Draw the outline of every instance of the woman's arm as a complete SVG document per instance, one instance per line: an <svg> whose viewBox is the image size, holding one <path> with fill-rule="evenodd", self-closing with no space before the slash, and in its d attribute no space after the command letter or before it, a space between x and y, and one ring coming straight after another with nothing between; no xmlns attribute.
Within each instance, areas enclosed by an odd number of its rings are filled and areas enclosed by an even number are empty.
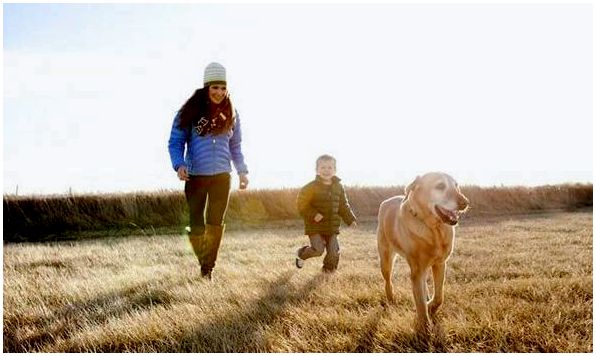
<svg viewBox="0 0 596 356"><path fill-rule="evenodd" d="M235 168L239 175L244 175L248 174L248 169L246 164L245 164L241 146L242 138L242 133L240 119L238 112L236 110L236 119L234 127L232 136L229 141L229 145L230 151Z"/></svg>
<svg viewBox="0 0 596 356"><path fill-rule="evenodd" d="M190 134L190 127L184 129L179 127L180 121L180 115L181 114L177 113L174 119L172 126L169 140L168 144L168 148L173 169L177 172L180 167L185 165L184 158L184 152L188 137Z"/></svg>

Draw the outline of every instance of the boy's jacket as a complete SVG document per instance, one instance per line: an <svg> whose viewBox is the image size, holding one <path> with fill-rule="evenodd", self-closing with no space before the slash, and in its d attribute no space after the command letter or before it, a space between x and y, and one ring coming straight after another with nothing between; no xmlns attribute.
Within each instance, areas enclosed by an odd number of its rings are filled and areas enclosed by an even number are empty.
<svg viewBox="0 0 596 356"><path fill-rule="evenodd" d="M340 178L333 176L331 185L327 185L323 183L321 178L317 175L316 179L312 181L303 187L298 194L297 203L298 210L300 214L304 219L306 235L319 234L326 235L335 234L339 234L339 228L342 220L349 225L356 220L356 218L350 206L343 186L340 182ZM319 223L315 222L314 218L317 213L323 214L323 218Z"/></svg>

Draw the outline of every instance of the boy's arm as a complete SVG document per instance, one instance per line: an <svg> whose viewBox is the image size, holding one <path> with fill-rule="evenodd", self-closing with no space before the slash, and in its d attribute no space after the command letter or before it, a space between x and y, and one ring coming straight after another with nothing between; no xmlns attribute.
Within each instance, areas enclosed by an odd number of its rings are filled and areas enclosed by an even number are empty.
<svg viewBox="0 0 596 356"><path fill-rule="evenodd" d="M341 190L340 197L339 211L338 212L340 216L344 221L347 225L351 225L352 223L356 221L356 217L351 208L349 204L347 196L344 188L343 185L340 185Z"/></svg>
<svg viewBox="0 0 596 356"><path fill-rule="evenodd" d="M297 208L300 214L305 220L310 221L314 220L315 215L318 213L310 204L312 199L313 192L309 184L301 189L298 195L297 200Z"/></svg>

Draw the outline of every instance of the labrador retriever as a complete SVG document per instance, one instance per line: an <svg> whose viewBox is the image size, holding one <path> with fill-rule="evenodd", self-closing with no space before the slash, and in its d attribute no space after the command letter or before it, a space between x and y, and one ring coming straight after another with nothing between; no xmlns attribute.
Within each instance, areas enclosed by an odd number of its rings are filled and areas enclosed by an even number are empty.
<svg viewBox="0 0 596 356"><path fill-rule="evenodd" d="M448 174L437 172L431 172L418 177L405 188L405 196L395 196L382 202L379 208L377 237L382 275L385 281L385 291L389 302L394 303L392 276L393 266L397 253L405 258L410 267L413 292L419 326L429 331L431 320L444 300L443 288L445 277L446 262L453 250L455 227L461 215L469 207L469 201L461 192L456 181ZM426 279L431 268L434 284L434 294L430 303Z"/></svg>

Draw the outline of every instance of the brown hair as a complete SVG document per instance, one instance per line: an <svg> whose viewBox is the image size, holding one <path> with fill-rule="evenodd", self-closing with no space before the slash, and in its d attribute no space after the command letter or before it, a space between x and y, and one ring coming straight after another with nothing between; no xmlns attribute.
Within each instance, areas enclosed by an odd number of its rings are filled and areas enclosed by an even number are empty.
<svg viewBox="0 0 596 356"><path fill-rule="evenodd" d="M233 118L230 120L226 120L225 125L217 130L214 134L227 132L233 128L235 112L228 93L223 101L219 104L212 103L208 93L209 87L207 86L196 90L192 96L187 100L179 110L180 120L179 128L185 129L196 125L201 118L206 117L210 118L221 112L228 118Z"/></svg>
<svg viewBox="0 0 596 356"><path fill-rule="evenodd" d="M336 160L333 156L326 154L319 156L316 161L316 166L318 169L320 162L325 161L332 161L335 167L336 165Z"/></svg>

